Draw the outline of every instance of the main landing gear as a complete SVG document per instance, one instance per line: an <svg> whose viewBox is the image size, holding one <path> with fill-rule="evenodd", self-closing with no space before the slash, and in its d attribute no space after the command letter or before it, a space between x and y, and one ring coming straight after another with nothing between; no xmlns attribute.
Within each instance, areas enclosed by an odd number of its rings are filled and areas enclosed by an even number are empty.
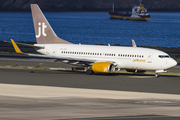
<svg viewBox="0 0 180 120"><path fill-rule="evenodd" d="M87 69L86 72L87 75L93 75L93 71L91 69Z"/></svg>

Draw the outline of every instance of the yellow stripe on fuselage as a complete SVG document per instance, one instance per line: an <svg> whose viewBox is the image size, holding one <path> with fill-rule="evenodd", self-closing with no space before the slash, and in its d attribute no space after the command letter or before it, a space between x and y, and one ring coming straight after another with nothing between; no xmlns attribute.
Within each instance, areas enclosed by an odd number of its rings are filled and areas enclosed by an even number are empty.
<svg viewBox="0 0 180 120"><path fill-rule="evenodd" d="M16 53L23 54L19 48L16 44L12 38L11 41L16 52Z"/></svg>

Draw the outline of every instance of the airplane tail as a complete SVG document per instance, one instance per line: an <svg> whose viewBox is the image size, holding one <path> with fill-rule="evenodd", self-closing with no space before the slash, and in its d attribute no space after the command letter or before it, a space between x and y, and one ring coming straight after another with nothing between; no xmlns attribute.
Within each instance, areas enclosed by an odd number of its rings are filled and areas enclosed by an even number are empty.
<svg viewBox="0 0 180 120"><path fill-rule="evenodd" d="M55 33L46 19L42 12L37 4L31 4L31 8L33 20L35 32L36 40L37 40L37 44L55 44L53 43L58 44L73 44L69 42L62 39L58 37Z"/></svg>

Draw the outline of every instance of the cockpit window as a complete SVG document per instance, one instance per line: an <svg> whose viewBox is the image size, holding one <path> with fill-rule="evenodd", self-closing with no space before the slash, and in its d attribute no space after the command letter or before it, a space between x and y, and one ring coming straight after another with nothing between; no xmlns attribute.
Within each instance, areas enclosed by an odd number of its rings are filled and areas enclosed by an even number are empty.
<svg viewBox="0 0 180 120"><path fill-rule="evenodd" d="M166 55L159 55L160 58L170 58L170 56Z"/></svg>

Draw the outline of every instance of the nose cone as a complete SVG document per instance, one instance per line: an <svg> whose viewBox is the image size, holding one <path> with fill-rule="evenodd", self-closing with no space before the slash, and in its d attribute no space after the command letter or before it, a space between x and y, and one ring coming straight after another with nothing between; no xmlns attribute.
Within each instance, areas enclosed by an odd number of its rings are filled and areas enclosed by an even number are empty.
<svg viewBox="0 0 180 120"><path fill-rule="evenodd" d="M171 67L173 67L177 65L177 62L173 59L171 59L170 63Z"/></svg>

